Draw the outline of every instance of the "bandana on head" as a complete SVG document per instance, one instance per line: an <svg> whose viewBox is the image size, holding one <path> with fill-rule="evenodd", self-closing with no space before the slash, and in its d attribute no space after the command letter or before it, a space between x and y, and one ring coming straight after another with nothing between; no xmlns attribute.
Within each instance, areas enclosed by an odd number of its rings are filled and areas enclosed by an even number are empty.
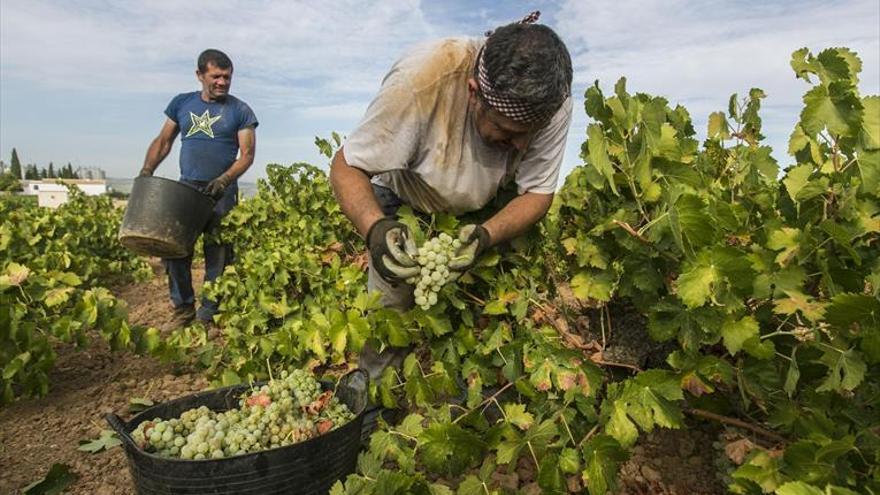
<svg viewBox="0 0 880 495"><path fill-rule="evenodd" d="M534 104L525 100L500 93L494 90L484 63L484 48L479 51L477 59L477 78L481 93L488 104L503 115L517 122L525 124L532 124L546 120L554 114L555 110L537 108ZM522 24L531 24L537 21L540 15L540 11L534 11L518 22ZM489 31L485 34L489 36L493 33Z"/></svg>

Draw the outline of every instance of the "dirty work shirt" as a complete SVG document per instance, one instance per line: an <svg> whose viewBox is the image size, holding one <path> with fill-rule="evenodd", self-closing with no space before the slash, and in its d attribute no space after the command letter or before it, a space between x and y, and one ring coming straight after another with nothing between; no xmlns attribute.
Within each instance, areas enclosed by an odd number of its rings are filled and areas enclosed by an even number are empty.
<svg viewBox="0 0 880 495"><path fill-rule="evenodd" d="M472 76L475 60L484 40L473 38L445 38L419 47L396 62L383 81L381 89L358 126L349 136L344 145L344 155L347 163L373 176L373 182L392 190L406 203L425 213L445 212L457 215L478 210L491 200L501 186L515 180L518 192L551 193L555 191L572 114L571 98L567 99L548 124L533 136L525 153L498 150L485 144L476 130L468 104L469 96L467 80Z"/></svg>
<svg viewBox="0 0 880 495"><path fill-rule="evenodd" d="M180 130L181 140L180 163L181 179L193 181L210 181L221 175L236 161L239 149L238 131L248 127L255 127L259 124L254 113L246 103L229 94L223 101L204 102L200 92L178 94L169 104L165 111L166 116L177 124Z"/></svg>

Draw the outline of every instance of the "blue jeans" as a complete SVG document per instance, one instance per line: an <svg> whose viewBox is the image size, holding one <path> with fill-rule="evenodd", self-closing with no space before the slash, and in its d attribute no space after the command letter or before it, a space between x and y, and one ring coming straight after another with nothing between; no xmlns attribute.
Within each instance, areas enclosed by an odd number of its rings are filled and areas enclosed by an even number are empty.
<svg viewBox="0 0 880 495"><path fill-rule="evenodd" d="M203 238L203 243L205 262L205 271L204 282L213 281L222 274L226 266L233 262L233 250L231 245L214 243L213 235L218 232L222 218L237 204L238 192L237 184L232 184L225 191L221 199L216 202L213 214L203 231L204 234L211 234ZM175 309L194 304L194 290L192 286L192 276L191 269L193 258L190 256L185 258L171 259L162 259L169 282L170 298ZM208 322L218 310L219 301L213 300L203 297L197 313L197 318ZM180 179L180 182L191 185L201 190L206 186L208 182Z"/></svg>

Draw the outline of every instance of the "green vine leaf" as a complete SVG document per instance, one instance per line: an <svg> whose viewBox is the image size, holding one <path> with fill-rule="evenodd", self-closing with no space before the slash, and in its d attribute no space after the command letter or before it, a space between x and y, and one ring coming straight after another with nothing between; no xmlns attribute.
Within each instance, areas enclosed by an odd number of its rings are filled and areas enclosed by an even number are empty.
<svg viewBox="0 0 880 495"><path fill-rule="evenodd" d="M616 486L617 473L620 464L628 458L627 454L615 439L606 435L597 435L589 440L583 447L582 452L585 468L582 472L582 477L591 495L605 495L609 490L613 490Z"/></svg>
<svg viewBox="0 0 880 495"><path fill-rule="evenodd" d="M460 474L466 469L482 459L486 446L479 436L452 423L437 423L429 426L418 437L419 441L418 445L421 458L427 468L435 472L456 476Z"/></svg>
<svg viewBox="0 0 880 495"><path fill-rule="evenodd" d="M102 430L99 438L91 440L80 440L78 450L94 454L103 450L108 450L118 446L122 443L113 430Z"/></svg>

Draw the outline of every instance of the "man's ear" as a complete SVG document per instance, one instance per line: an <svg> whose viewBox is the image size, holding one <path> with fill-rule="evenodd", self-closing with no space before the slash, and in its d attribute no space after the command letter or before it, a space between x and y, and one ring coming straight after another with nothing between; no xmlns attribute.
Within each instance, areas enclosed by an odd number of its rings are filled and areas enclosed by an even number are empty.
<svg viewBox="0 0 880 495"><path fill-rule="evenodd" d="M477 103L477 93L479 89L478 83L472 78L468 78L467 83L468 84L469 98L470 102L473 104Z"/></svg>

